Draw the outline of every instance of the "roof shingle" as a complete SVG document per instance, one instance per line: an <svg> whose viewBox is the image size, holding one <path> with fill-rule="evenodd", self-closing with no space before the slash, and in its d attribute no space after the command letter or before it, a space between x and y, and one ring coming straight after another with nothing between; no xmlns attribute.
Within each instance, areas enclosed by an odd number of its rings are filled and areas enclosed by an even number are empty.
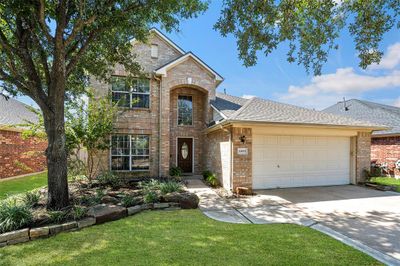
<svg viewBox="0 0 400 266"><path fill-rule="evenodd" d="M11 126L17 126L22 124L26 124L28 120L33 123L38 123L38 118L36 114L30 110L29 106L9 97L7 101L5 97L0 96L0 125Z"/></svg>
<svg viewBox="0 0 400 266"><path fill-rule="evenodd" d="M323 110L324 112L350 117L356 119L364 120L373 123L377 123L382 124L391 128L387 130L376 131L372 134L376 135L389 134L400 134L400 108L392 106L361 100L356 99L346 100L346 111L343 102L339 102Z"/></svg>
<svg viewBox="0 0 400 266"><path fill-rule="evenodd" d="M236 121L259 122L274 123L297 124L327 125L334 126L374 127L382 127L383 124L355 119L348 117L326 113L320 111L312 110L296 106L259 98L255 97L250 99L246 99L234 96L222 94L217 94L216 100L212 102L212 105L226 116L226 120Z"/></svg>

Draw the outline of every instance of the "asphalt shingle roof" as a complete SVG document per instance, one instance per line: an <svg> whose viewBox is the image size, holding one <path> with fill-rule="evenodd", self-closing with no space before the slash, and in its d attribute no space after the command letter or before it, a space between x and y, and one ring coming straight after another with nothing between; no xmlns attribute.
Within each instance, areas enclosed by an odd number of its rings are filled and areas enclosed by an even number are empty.
<svg viewBox="0 0 400 266"><path fill-rule="evenodd" d="M16 126L27 123L27 121L34 123L38 122L38 118L36 114L31 111L28 106L14 99L10 98L9 97L7 101L3 96L0 95L0 125L11 126Z"/></svg>
<svg viewBox="0 0 400 266"><path fill-rule="evenodd" d="M362 100L353 99L346 101L347 112L342 101L323 110L325 112L349 117L353 118L381 124L391 128L391 129L379 131L376 131L372 134L376 135L389 134L400 134L400 108L392 106Z"/></svg>
<svg viewBox="0 0 400 266"><path fill-rule="evenodd" d="M371 127L382 127L382 124L378 123L360 120L344 116L337 115L309 109L255 97L250 99L246 99L234 96L218 93L215 101L211 103L214 107L225 115L227 120L254 122L305 124L340 126Z"/></svg>

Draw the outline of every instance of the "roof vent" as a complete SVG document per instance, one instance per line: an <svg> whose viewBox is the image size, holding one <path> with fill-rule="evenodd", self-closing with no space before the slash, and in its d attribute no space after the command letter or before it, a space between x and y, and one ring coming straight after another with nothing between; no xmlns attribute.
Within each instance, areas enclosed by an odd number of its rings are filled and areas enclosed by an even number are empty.
<svg viewBox="0 0 400 266"><path fill-rule="evenodd" d="M343 103L344 111L349 111L349 106L347 106L347 103L345 97L343 97Z"/></svg>

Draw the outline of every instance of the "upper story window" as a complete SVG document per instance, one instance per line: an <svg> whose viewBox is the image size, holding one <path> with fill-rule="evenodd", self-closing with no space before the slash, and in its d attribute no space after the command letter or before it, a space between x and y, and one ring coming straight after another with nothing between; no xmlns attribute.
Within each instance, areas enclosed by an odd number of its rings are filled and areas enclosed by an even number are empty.
<svg viewBox="0 0 400 266"><path fill-rule="evenodd" d="M192 125L193 123L193 109L192 96L178 96L178 125Z"/></svg>
<svg viewBox="0 0 400 266"><path fill-rule="evenodd" d="M151 57L154 58L158 58L158 45L156 44L151 44Z"/></svg>
<svg viewBox="0 0 400 266"><path fill-rule="evenodd" d="M135 108L149 108L150 104L150 83L149 79L137 79L129 80L124 77L113 77L111 83L112 81L112 99L114 102L118 102L118 106L124 107Z"/></svg>

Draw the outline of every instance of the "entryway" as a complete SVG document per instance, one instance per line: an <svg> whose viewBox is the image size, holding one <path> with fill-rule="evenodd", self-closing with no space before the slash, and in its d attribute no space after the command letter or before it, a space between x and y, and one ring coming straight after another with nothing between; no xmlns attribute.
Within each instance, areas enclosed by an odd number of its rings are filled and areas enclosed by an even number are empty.
<svg viewBox="0 0 400 266"><path fill-rule="evenodd" d="M193 171L193 138L178 138L177 143L177 166L181 168L184 173L192 173Z"/></svg>

